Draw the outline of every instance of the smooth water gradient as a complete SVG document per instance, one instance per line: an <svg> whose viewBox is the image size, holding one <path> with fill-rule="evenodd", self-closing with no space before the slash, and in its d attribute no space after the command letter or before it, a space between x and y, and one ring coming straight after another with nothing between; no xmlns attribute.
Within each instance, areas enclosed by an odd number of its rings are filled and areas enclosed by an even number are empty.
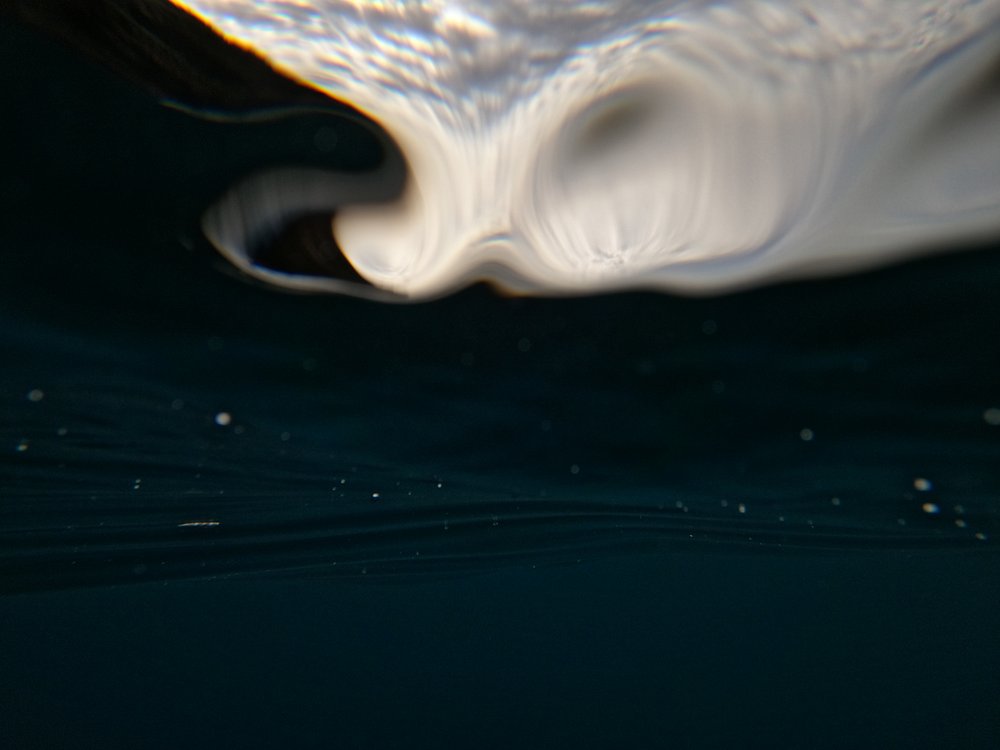
<svg viewBox="0 0 1000 750"><path fill-rule="evenodd" d="M195 13L231 41L260 55L281 72L360 110L385 130L401 149L407 180L402 196L389 200L372 187L375 176L262 174L235 189L206 217L205 230L225 256L248 273L283 286L381 296L362 285L315 275L282 273L256 263L247 246L298 210L328 208L336 241L355 269L377 289L410 299L439 296L481 278L527 293L581 293L637 288L691 292L716 291L781 279L865 268L917 253L995 237L1000 233L1000 100L995 91L1000 9L999 2L631 2L366 2L319 0L308 2L199 0L174 3Z"/></svg>

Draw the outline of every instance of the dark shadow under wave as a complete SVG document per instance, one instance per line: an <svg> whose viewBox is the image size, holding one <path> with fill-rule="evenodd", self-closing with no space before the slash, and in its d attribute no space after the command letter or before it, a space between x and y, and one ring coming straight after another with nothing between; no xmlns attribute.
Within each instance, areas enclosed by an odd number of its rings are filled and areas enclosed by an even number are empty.
<svg viewBox="0 0 1000 750"><path fill-rule="evenodd" d="M7 359L0 377L4 408L0 429L0 591L13 592L247 574L398 575L463 572L487 567L560 563L612 552L733 549L774 551L947 549L991 553L1000 537L1000 471L996 277L1000 272L995 250L923 261L851 279L777 287L707 301L634 294L585 300L509 300L479 289L430 305L398 309L359 301L278 296L204 271L172 280L169 266L122 280L94 272L83 291L78 273L33 279L14 255L11 270L32 282L7 286L0 337ZM152 292L144 299L133 296L136 285ZM167 294L185 283L187 298Z"/></svg>
<svg viewBox="0 0 1000 750"><path fill-rule="evenodd" d="M61 286L60 275L7 287L0 337L8 361L0 376L4 407L0 431L0 592L17 592L183 578L254 574L395 575L458 572L499 565L567 562L603 552L705 548L843 550L955 549L989 553L1000 539L997 352L997 253L985 251L921 262L852 279L776 287L708 301L635 294L586 300L508 300L480 289L426 306L399 309L357 301L282 297L217 276L189 277L185 303L169 295L170 274L117 286L113 276L92 275L89 285L106 290L81 307L78 289ZM146 300L131 297L135 283L154 291Z"/></svg>

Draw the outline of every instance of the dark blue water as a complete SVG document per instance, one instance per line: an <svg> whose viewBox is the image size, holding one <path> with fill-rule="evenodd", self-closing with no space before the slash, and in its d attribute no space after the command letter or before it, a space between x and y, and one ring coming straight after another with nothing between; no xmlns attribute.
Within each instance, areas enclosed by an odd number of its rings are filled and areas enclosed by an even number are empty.
<svg viewBox="0 0 1000 750"><path fill-rule="evenodd" d="M258 166L321 160L348 168L364 167L364 139L345 130L332 155L317 148L318 116L247 125L204 122L163 107L32 35L6 28L2 39L4 92L0 314L0 746L20 748L241 747L995 747L1000 745L1000 425L1000 250L985 246L859 276L696 300L640 294L573 300L509 300L480 287L432 304L401 306L280 294L233 277L198 235L198 214L225 185Z"/></svg>

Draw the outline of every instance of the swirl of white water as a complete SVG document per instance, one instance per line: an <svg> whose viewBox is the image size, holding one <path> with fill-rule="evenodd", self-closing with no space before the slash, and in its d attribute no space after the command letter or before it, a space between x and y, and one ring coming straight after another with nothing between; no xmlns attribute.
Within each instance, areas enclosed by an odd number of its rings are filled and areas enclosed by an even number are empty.
<svg viewBox="0 0 1000 750"><path fill-rule="evenodd" d="M411 173L403 196L393 203L352 205L352 181L344 177L332 230L353 267L376 287L410 298L435 296L482 277L525 292L586 292L639 287L694 291L724 289L783 276L865 266L947 241L967 241L1000 230L1000 103L973 88L996 64L1000 47L1000 0L845 0L719 1L561 0L197 0L175 1L229 39L258 53L278 69L361 110L379 123L399 144ZM229 229L224 206L243 200L238 189L206 223L208 233L226 254L238 261L240 237ZM344 290L342 282L264 274L292 286ZM286 190L287 176L271 190Z"/></svg>

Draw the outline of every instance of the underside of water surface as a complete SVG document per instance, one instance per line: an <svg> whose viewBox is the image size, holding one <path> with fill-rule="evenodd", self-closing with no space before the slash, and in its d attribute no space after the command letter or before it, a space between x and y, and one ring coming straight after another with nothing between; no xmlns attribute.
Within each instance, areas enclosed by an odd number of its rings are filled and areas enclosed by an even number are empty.
<svg viewBox="0 0 1000 750"><path fill-rule="evenodd" d="M598 554L687 550L829 551L940 548L995 555L1000 532L1000 297L1000 253L987 243L863 275L778 285L707 299L636 293L575 299L517 299L480 286L432 303L405 306L277 293L227 273L198 229L202 208L254 164L316 159L331 126L319 115L240 125L200 121L159 104L29 36L6 30L7 54L56 66L65 73L55 81L24 65L2 82L22 116L3 140L7 218L0 232L0 591L15 592L182 578L260 574L377 576L459 572L502 565L569 564ZM337 169L355 169L367 136L337 120Z"/></svg>

